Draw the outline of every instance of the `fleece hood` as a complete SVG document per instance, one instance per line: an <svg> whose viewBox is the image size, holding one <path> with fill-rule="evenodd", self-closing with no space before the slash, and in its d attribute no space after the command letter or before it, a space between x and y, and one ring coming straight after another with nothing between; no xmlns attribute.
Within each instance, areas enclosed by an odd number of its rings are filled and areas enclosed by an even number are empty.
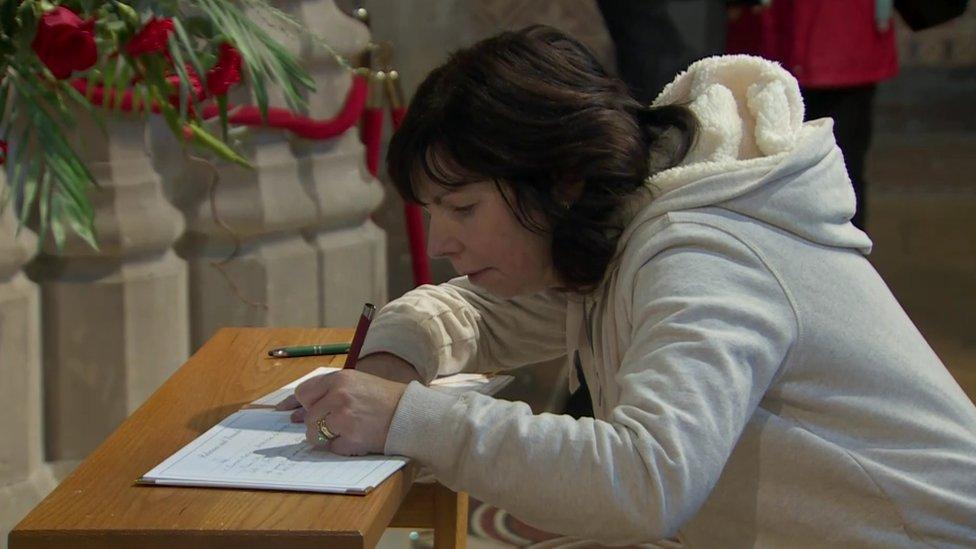
<svg viewBox="0 0 976 549"><path fill-rule="evenodd" d="M798 84L794 77L777 64L757 57L735 55L706 58L693 64L664 89L653 105L684 104L697 116L700 126L695 143L682 163L678 166L655 173L647 181L652 199L630 223L621 240L623 245L638 226L665 213L704 207L716 207L732 211L778 228L820 245L853 249L869 254L872 244L868 236L849 222L855 212L855 197L842 156L833 136L833 120L826 119L804 122L804 107Z"/></svg>

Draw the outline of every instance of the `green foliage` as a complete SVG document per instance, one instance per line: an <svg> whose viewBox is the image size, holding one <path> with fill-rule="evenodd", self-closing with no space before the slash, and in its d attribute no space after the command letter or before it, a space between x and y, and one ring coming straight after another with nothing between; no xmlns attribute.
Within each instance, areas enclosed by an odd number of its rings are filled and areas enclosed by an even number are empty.
<svg viewBox="0 0 976 549"><path fill-rule="evenodd" d="M190 84L192 71L205 84L206 70L215 63L218 44L229 41L240 53L243 63L243 74L263 115L267 117L269 84L277 85L290 109L305 112L304 94L315 89L313 81L290 52L275 40L255 20L288 20L265 0L63 0L0 0L0 129L10 148L7 160L8 185L0 199L0 216L10 204L21 225L33 218L43 241L49 231L58 248L63 245L68 228L93 247L97 247L91 193L98 184L65 135L75 126L76 111L100 121L103 114L123 109L123 96L129 91L135 109L146 114L155 104L174 134L188 146L201 148L229 162L249 167L249 163L227 143L227 97L205 98L217 104L220 117L220 137L212 135L196 116L203 108ZM42 15L60 5L69 8L84 20L93 19L98 61L88 70L75 72L69 80L57 80L30 47ZM173 19L174 27L166 48L167 56L157 53L130 57L124 47L152 17ZM69 84L76 78L86 79L88 92L101 85L106 101L98 108ZM171 83L174 75L179 80L175 90Z"/></svg>

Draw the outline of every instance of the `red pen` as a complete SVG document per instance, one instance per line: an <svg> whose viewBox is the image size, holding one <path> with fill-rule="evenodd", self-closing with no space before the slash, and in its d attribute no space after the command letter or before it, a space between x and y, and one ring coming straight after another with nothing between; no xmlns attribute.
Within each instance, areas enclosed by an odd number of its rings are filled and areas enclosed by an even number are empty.
<svg viewBox="0 0 976 549"><path fill-rule="evenodd" d="M357 325L353 339L350 346L350 349L345 362L344 369L354 369L360 353L370 324L376 307L370 303L365 303L361 316Z"/></svg>

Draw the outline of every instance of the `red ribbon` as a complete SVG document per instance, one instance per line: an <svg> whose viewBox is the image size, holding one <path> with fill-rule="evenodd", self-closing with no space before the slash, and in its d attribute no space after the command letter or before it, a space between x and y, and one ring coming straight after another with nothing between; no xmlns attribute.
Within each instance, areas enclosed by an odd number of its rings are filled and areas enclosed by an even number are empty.
<svg viewBox="0 0 976 549"><path fill-rule="evenodd" d="M300 115L283 108L269 107L267 121L263 120L257 106L236 106L228 105L228 122L235 125L258 126L287 130L302 138L316 140L328 139L342 134L359 120L365 107L367 87L366 78L355 74L343 107L339 114L330 119L319 120ZM72 86L96 106L111 106L116 100L116 92L113 88L106 91L102 86L96 85L89 88L87 81L82 78L71 81ZM142 110L146 107L141 104L135 110L132 90L126 90L122 95L119 108L124 111ZM201 117L207 119L219 116L219 107L211 102L203 107ZM161 108L155 102L149 107L152 112L159 113Z"/></svg>
<svg viewBox="0 0 976 549"><path fill-rule="evenodd" d="M404 212L407 229L409 246L412 264L415 286L432 283L432 279L429 262L427 258L426 241L423 214L421 209L416 203L405 203ZM394 130L399 128L406 113L404 107L391 108L391 114Z"/></svg>
<svg viewBox="0 0 976 549"><path fill-rule="evenodd" d="M379 161L381 146L383 118L383 113L381 109L372 107L364 109L363 118L363 124L361 137L366 149L366 161L368 170L374 177L378 176Z"/></svg>

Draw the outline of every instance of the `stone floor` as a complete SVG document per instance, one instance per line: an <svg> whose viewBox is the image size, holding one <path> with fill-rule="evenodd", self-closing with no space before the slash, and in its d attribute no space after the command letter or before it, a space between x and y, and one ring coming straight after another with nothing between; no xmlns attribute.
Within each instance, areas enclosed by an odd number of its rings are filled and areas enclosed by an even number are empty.
<svg viewBox="0 0 976 549"><path fill-rule="evenodd" d="M976 253L976 137L971 134L916 134L900 136L878 136L869 161L869 232L876 245L871 260L916 325L972 400L976 400Z"/></svg>
<svg viewBox="0 0 976 549"><path fill-rule="evenodd" d="M389 529L385 532L380 541L377 545L375 549L429 549L433 546L431 537L429 532L417 532L406 529L398 529ZM496 541L484 539L469 535L467 543L468 549L501 549L511 547Z"/></svg>

